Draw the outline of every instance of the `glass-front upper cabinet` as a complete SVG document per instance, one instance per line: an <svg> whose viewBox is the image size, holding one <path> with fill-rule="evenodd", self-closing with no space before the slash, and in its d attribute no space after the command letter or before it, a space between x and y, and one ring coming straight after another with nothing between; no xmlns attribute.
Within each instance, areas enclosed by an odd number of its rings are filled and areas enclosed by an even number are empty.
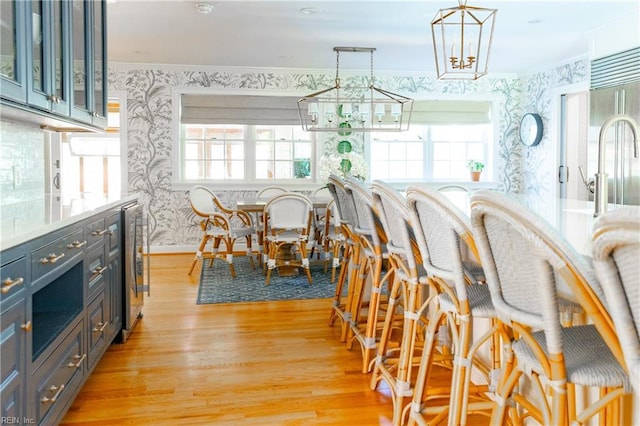
<svg viewBox="0 0 640 426"><path fill-rule="evenodd" d="M29 2L30 9L27 14L27 21L31 30L27 30L28 52L28 62L31 66L29 76L27 100L30 105L65 115L69 115L70 83L70 51L68 26L69 2L65 0L33 0Z"/></svg>
<svg viewBox="0 0 640 426"><path fill-rule="evenodd" d="M26 71L26 40L22 36L25 31L26 21L25 17L27 8L26 2L22 1L1 0L0 6L0 94L3 99L20 102L26 102L26 84L27 80Z"/></svg>
<svg viewBox="0 0 640 426"><path fill-rule="evenodd" d="M81 0L73 0L71 13L73 72L73 83L71 116L76 119L91 123L97 126L106 127L106 88L107 82L106 75L106 39L105 35L106 23L106 4L103 0L93 2Z"/></svg>

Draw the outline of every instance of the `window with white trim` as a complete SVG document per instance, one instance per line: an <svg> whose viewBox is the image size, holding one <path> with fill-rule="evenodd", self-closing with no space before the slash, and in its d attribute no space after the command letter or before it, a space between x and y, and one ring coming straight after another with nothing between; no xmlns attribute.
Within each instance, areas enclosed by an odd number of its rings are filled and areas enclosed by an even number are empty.
<svg viewBox="0 0 640 426"><path fill-rule="evenodd" d="M443 181L452 180L469 181L468 160L482 161L486 165L483 174L485 180L492 177L492 164L488 159L492 158L492 124L456 125L411 125L408 131L399 133L371 133L370 174L372 180L376 179L392 181L413 181L438 180Z"/></svg>
<svg viewBox="0 0 640 426"><path fill-rule="evenodd" d="M316 162L315 134L302 130L297 107L297 97L241 95L184 94L180 95L180 144L179 179L184 182L211 181L234 183L256 183L268 181L283 183L313 182L315 178L314 166Z"/></svg>
<svg viewBox="0 0 640 426"><path fill-rule="evenodd" d="M312 140L313 135L302 130L301 125L278 125L182 124L183 150L182 159L184 180L258 181L271 180L312 180L312 168L314 153Z"/></svg>
<svg viewBox="0 0 640 426"><path fill-rule="evenodd" d="M370 166L370 179L376 179L399 182L442 181L469 181L470 177L466 162L473 160L484 163L483 180L491 180L493 176L493 124L490 119L490 102L484 101L416 101L409 130L401 133L385 132L371 132L369 154Z"/></svg>

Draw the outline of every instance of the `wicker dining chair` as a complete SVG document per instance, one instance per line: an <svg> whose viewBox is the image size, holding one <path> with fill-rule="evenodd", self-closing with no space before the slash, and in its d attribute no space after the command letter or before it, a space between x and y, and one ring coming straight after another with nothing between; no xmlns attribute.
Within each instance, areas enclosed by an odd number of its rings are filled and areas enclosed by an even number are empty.
<svg viewBox="0 0 640 426"><path fill-rule="evenodd" d="M350 312L346 303L351 299L350 293L352 289L349 285L348 275L349 271L353 269L349 265L356 266L358 261L354 255L355 245L354 232L353 228L354 224L354 213L355 207L352 200L348 195L345 188L345 183L343 179L337 175L331 174L328 178L327 186L331 194L337 208L340 221L341 231L345 238L343 246L343 252L340 264L340 270L333 298L329 320L329 325L332 326L338 319L341 327L341 341L345 343L350 325Z"/></svg>
<svg viewBox="0 0 640 426"><path fill-rule="evenodd" d="M228 263L232 277L236 276L235 268L233 263L235 242L239 239L246 239L246 254L250 259L252 267L254 267L252 245L252 237L256 232L249 214L241 210L227 208L214 193L204 186L196 185L190 189L189 198L190 204L195 215L201 218L199 225L202 231L202 239L190 268L189 275L193 272L198 259L209 259L212 267L214 259L222 259ZM205 255L204 250L209 241L214 241L211 253ZM224 251L220 251L221 242L224 247Z"/></svg>
<svg viewBox="0 0 640 426"><path fill-rule="evenodd" d="M594 225L593 255L595 269L602 286L612 320L619 338L626 366L626 370L636 393L640 393L640 207L627 207L609 211L600 216Z"/></svg>
<svg viewBox="0 0 640 426"><path fill-rule="evenodd" d="M438 424L448 416L448 425L466 424L467 411L484 411L488 416L495 405L490 396L495 387L500 369L499 345L502 329L496 317L488 287L484 281L484 272L480 266L468 216L461 211L441 192L427 187L409 186L406 193L408 209L411 213L414 234L422 257L422 262L432 286L438 292L437 301L432 308L419 370L416 382L410 414L410 424ZM454 343L448 347L441 344L440 354L454 347L454 357L449 404L434 404L433 385L430 380L437 347L436 334L439 341L445 341L449 335ZM491 327L479 336L473 336L474 317L488 319ZM484 384L474 385L471 381L472 368L483 375ZM479 355L479 350L489 345L489 356L485 359Z"/></svg>
<svg viewBox="0 0 640 426"><path fill-rule="evenodd" d="M298 267L303 269L309 283L312 283L309 260L307 250L307 244L311 227L313 211L313 204L307 196L296 193L286 193L274 197L267 202L264 208L264 233L265 245L268 250L267 272L265 284L269 286L273 269L281 267Z"/></svg>
<svg viewBox="0 0 640 426"><path fill-rule="evenodd" d="M491 191L477 191L471 197L471 218L474 235L496 313L502 322L510 327L515 339L504 347L510 352L505 357L513 357L513 362L506 363L495 398L496 406L492 415L492 424L504 424L508 415L516 425L528 416L542 424L564 425L584 424L598 413L602 424L623 424L625 395L631 391L629 379L619 361L621 354L619 343L608 321L601 287L587 261L540 217L505 194ZM563 327L561 323L559 292L568 292L584 309L590 324ZM599 399L582 407L576 403L576 386L599 389ZM528 387L521 384L524 378L528 379Z"/></svg>
<svg viewBox="0 0 640 426"><path fill-rule="evenodd" d="M254 221L256 225L258 249L262 257L262 266L264 271L266 272L268 257L268 250L265 246L263 231L264 229L264 218L263 212L255 213ZM260 189L257 193L257 199L266 201L276 196L289 192L286 188L274 185L270 185Z"/></svg>
<svg viewBox="0 0 640 426"><path fill-rule="evenodd" d="M353 178L347 178L345 185L348 194L352 197L355 207L354 237L359 248L359 266L353 271L354 289L349 309L351 320L350 329L347 339L347 346L350 350L354 342L358 342L361 348L362 356L362 373L371 371L384 318L384 311L386 303L383 293L384 286L389 283L389 279L393 277L393 270L388 267L388 254L386 248L387 237L381 224L374 206L374 202L370 190L359 181Z"/></svg>
<svg viewBox="0 0 640 426"><path fill-rule="evenodd" d="M404 197L395 189L385 182L377 180L372 183L371 188L375 208L378 212L388 240L386 245L391 266L394 271L394 280L389 294L385 320L381 334L371 380L371 388L376 389L382 380L386 382L391 392L393 407L393 425L399 425L404 423L415 383L414 367L418 367L422 349L422 338L428 325L429 308L435 293L428 288L429 282L420 261L419 252L412 231L411 216ZM402 320L398 323L399 312Z"/></svg>

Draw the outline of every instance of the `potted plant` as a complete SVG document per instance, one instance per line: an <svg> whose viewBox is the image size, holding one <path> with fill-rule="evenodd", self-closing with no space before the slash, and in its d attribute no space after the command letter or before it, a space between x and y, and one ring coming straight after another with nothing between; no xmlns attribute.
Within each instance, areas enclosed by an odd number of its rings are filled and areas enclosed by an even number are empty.
<svg viewBox="0 0 640 426"><path fill-rule="evenodd" d="M467 164L467 166L471 174L471 180L474 181L479 181L480 177L480 175L485 165L482 162L474 160L469 160Z"/></svg>

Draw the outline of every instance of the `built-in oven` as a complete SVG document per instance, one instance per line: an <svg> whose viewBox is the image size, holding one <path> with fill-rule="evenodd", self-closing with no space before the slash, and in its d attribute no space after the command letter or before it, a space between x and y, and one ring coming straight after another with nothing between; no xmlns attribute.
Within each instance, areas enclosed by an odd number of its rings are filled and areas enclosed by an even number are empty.
<svg viewBox="0 0 640 426"><path fill-rule="evenodd" d="M146 267L144 260L145 226L142 206L136 202L122 207L123 227L122 225L123 257L124 266L123 271L123 325L118 341L125 342L138 322L143 317L144 292L149 292L149 281L148 260Z"/></svg>

